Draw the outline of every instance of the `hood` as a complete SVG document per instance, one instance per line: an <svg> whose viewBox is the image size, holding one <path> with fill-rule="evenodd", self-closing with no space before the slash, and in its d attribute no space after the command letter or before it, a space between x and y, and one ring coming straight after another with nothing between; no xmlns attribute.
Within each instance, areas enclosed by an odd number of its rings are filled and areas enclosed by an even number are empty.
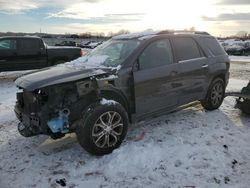
<svg viewBox="0 0 250 188"><path fill-rule="evenodd" d="M106 69L97 68L91 67L83 69L76 69L71 67L65 66L55 66L50 68L41 70L40 71L25 75L19 78L15 81L15 84L19 87L27 90L30 91L44 87L56 84L65 83L82 79L87 78L93 76L107 74L108 70Z"/></svg>
<svg viewBox="0 0 250 188"><path fill-rule="evenodd" d="M96 56L88 56L86 55L70 62L62 64L48 68L42 69L33 73L24 75L16 80L15 83L18 87L31 91L44 87L52 85L57 84L65 83L82 79L87 78L93 76L102 75L106 74L107 76L111 73L115 72L121 68L120 64L116 67L108 67L103 65L103 63L108 60L108 56L104 55Z"/></svg>

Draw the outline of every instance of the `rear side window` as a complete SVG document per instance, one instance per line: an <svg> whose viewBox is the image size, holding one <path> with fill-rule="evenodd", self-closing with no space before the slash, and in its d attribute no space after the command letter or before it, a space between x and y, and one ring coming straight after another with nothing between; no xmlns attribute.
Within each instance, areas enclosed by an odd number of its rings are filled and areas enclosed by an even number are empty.
<svg viewBox="0 0 250 188"><path fill-rule="evenodd" d="M20 49L23 51L32 51L30 52L34 51L38 51L40 48L40 40L32 39L23 39L21 40L20 41Z"/></svg>
<svg viewBox="0 0 250 188"><path fill-rule="evenodd" d="M212 54L216 56L221 55L227 54L226 53L223 48L215 38L204 38L203 41L204 39L204 43L212 53Z"/></svg>
<svg viewBox="0 0 250 188"><path fill-rule="evenodd" d="M1 40L0 43L0 49L4 49L9 50L7 49L11 50L15 50L16 48L16 40L11 39L7 39L5 40Z"/></svg>
<svg viewBox="0 0 250 188"><path fill-rule="evenodd" d="M159 40L151 43L143 52L139 57L140 69L148 69L156 67L158 67L166 65L173 63L173 59L171 47L169 39L162 39L164 40Z"/></svg>
<svg viewBox="0 0 250 188"><path fill-rule="evenodd" d="M186 60L193 59L201 57L200 49L199 48L194 40L194 39L186 37L177 37L179 38L174 38L173 42L175 47L176 52L177 60L180 61Z"/></svg>

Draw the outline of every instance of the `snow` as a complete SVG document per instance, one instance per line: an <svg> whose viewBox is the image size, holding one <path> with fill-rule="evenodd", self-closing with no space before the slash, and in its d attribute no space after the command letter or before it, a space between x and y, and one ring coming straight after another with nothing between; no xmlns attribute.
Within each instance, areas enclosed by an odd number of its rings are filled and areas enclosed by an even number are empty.
<svg viewBox="0 0 250 188"><path fill-rule="evenodd" d="M244 45L244 41L232 39L227 39L229 40L225 40L224 43L225 44L230 46L237 45L235 46L241 45L239 46Z"/></svg>
<svg viewBox="0 0 250 188"><path fill-rule="evenodd" d="M33 70L19 71L14 71L0 72L0 79L4 79L5 78L10 79L14 79L25 74L32 73L30 72L36 71L35 69Z"/></svg>
<svg viewBox="0 0 250 188"><path fill-rule="evenodd" d="M103 80L111 80L119 78L118 77L118 75L109 75L108 77L102 78L100 79Z"/></svg>
<svg viewBox="0 0 250 188"><path fill-rule="evenodd" d="M108 100L104 98L102 98L102 101L101 99L100 104L105 105L110 105L118 103L117 102L113 100Z"/></svg>
<svg viewBox="0 0 250 188"><path fill-rule="evenodd" d="M158 35L149 34L151 35L147 35L139 38L139 40L146 40L154 37Z"/></svg>
<svg viewBox="0 0 250 188"><path fill-rule="evenodd" d="M84 67L82 68L89 67L103 67L102 63L104 63L108 58L108 56L107 55L91 56L85 55L87 56L84 56L70 62L69 62L62 64L57 65L59 66L76 67Z"/></svg>
<svg viewBox="0 0 250 188"><path fill-rule="evenodd" d="M241 62L250 63L250 56L229 56L230 60L236 62Z"/></svg>
<svg viewBox="0 0 250 188"><path fill-rule="evenodd" d="M129 39L140 38L142 37L155 35L159 32L136 32L138 33L124 34L113 37L113 39L120 40Z"/></svg>
<svg viewBox="0 0 250 188"><path fill-rule="evenodd" d="M110 56L104 55L98 55L92 56L86 55L82 57L81 57L69 62L62 64L56 65L62 67L64 67L65 66L69 68L79 69L94 68L101 68L99 69L106 68L111 68L113 70L119 70L121 67L121 65L119 65L115 67L110 66L110 67L103 65L105 62L109 57Z"/></svg>
<svg viewBox="0 0 250 188"><path fill-rule="evenodd" d="M65 181L67 188L96 187L181 187L189 186L200 187L239 187L246 188L250 185L250 118L242 114L239 110L234 108L235 101L234 97L227 97L219 110L209 112L204 110L198 103L180 111L130 125L126 139L121 146L112 153L102 157L93 156L84 151L77 142L75 134L70 134L60 140L53 140L44 135L27 138L22 137L17 131L18 122L14 115L13 109L15 102L15 94L17 90L12 81L7 79L0 80L0 184L0 188L27 188L31 187L42 188L47 187L58 188L63 187L58 183ZM249 82L243 79L239 77L230 79L228 90L239 90ZM104 104L109 103L109 100L101 99Z"/></svg>

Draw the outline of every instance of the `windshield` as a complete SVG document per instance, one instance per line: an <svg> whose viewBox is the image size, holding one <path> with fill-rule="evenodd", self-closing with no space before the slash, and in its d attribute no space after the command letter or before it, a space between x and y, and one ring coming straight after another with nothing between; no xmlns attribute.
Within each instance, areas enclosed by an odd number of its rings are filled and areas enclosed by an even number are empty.
<svg viewBox="0 0 250 188"><path fill-rule="evenodd" d="M112 39L108 41L99 46L93 50L87 53L86 55L71 62L68 64L74 64L80 66L95 66L101 67L99 66L112 67L116 67L123 63L126 58L133 52L133 50L137 48L140 43L140 41L136 40L112 40Z"/></svg>

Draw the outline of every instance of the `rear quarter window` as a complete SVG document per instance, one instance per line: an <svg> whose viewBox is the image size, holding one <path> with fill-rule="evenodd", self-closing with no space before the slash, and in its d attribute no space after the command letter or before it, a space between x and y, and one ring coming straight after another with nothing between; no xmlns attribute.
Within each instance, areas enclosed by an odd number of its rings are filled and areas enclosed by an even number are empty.
<svg viewBox="0 0 250 188"><path fill-rule="evenodd" d="M197 44L193 38L185 37L177 37L173 39L173 43L175 48L175 53L178 61L181 61L193 59L202 57L202 55L199 48Z"/></svg>
<svg viewBox="0 0 250 188"><path fill-rule="evenodd" d="M226 54L225 50L224 49L215 38L205 38L203 39L204 43L209 50L211 51L214 56L222 55Z"/></svg>
<svg viewBox="0 0 250 188"><path fill-rule="evenodd" d="M24 51L36 51L40 49L40 40L34 39L23 39L21 40L20 41L20 49L22 49Z"/></svg>

